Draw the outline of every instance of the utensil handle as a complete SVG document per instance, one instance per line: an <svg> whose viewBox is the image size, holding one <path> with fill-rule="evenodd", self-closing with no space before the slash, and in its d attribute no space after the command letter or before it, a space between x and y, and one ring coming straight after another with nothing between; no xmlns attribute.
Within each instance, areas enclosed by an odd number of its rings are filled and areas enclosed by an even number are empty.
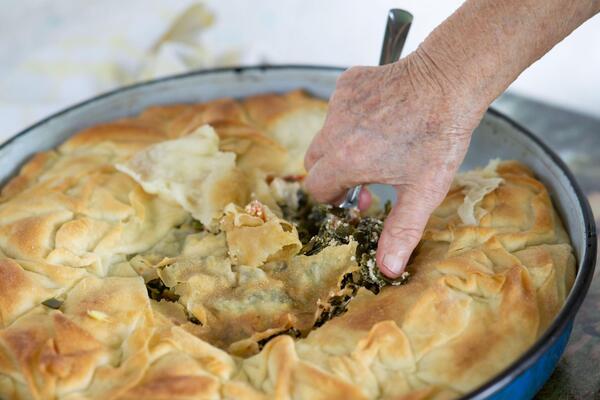
<svg viewBox="0 0 600 400"><path fill-rule="evenodd" d="M413 18L412 14L402 9L391 9L388 13L387 21L380 58L379 65L383 65L395 62L399 59L407 37Z"/></svg>

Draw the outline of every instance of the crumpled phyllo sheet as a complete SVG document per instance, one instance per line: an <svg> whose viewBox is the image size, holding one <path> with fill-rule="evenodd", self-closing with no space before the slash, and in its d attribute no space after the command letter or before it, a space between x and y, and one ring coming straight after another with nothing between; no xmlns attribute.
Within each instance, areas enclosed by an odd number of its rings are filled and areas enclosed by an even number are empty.
<svg viewBox="0 0 600 400"><path fill-rule="evenodd" d="M244 265L252 267L260 266L266 262L284 260L298 253L302 246L295 225L278 217L266 206L257 201L253 201L243 208L230 203L224 210L225 214L221 221L221 230L225 231L230 258L235 265Z"/></svg>
<svg viewBox="0 0 600 400"><path fill-rule="evenodd" d="M485 210L478 206L482 199L488 194L494 191L503 181L496 170L500 160L498 159L492 159L485 168L457 174L455 178L454 184L462 187L464 195L463 204L459 206L457 212L463 225L476 225L485 213Z"/></svg>
<svg viewBox="0 0 600 400"><path fill-rule="evenodd" d="M212 125L219 137L220 141L219 146L221 151L231 152L236 154L236 164L241 170L246 171L258 169L263 171L268 174L275 175L283 174L286 168L289 157L288 151L280 144L257 129L243 123L228 121L214 121Z"/></svg>
<svg viewBox="0 0 600 400"><path fill-rule="evenodd" d="M236 355L245 356L257 353L265 342L275 335L284 333L294 336L302 336L312 329L319 314L319 309L325 305L330 297L339 292L343 277L357 268L353 256L356 250L356 243L328 247L313 256L297 255L300 244L295 229L286 230L280 227L280 219L274 216L267 208L263 209L266 221L256 214L256 209L246 211L238 207L227 207L222 223L225 232L215 235L209 232L189 245L190 249L183 248L183 256L174 258L170 264L159 268L158 275L167 287L178 296L178 301L185 309L189 317L196 324L186 324L187 328L201 338ZM227 236L238 228L264 228L241 240L232 242L236 251L233 256L229 237L223 241L223 235ZM268 242L270 235L277 246L266 246L271 250L258 257L243 253L254 244L254 249L262 249L261 241ZM210 244L211 254L198 249L204 249L203 240ZM241 262L247 259L255 261L262 257L263 261L250 265ZM279 228L269 227L268 221L277 222ZM294 247L292 251L284 250L291 243ZM214 250L217 243L223 248L218 251ZM257 203L251 203L250 207L258 207ZM248 246L243 242L248 239Z"/></svg>
<svg viewBox="0 0 600 400"><path fill-rule="evenodd" d="M204 125L188 135L174 140L165 141L152 145L137 153L125 163L115 165L118 170L127 174L140 184L147 193L156 194L177 203L203 224L210 228L214 226L226 205L232 202L242 204L247 201L248 191L244 175L236 166L236 154L219 150L219 138L212 127Z"/></svg>

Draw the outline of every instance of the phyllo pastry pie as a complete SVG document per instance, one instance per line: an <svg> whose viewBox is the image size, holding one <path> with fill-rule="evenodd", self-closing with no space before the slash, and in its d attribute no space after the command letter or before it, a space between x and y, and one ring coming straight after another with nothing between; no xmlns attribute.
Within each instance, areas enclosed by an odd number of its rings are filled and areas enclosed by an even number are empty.
<svg viewBox="0 0 600 400"><path fill-rule="evenodd" d="M460 397L500 372L531 346L558 313L573 283L575 259L568 239L546 189L526 167L516 162L492 160L487 167L458 175L448 195L433 215L403 277L393 281L380 275L373 256L389 206L381 205L362 213L315 203L303 189L303 154L323 122L327 103L299 91L201 103L151 107L137 116L86 128L56 149L35 155L0 193L0 399L442 399Z"/></svg>

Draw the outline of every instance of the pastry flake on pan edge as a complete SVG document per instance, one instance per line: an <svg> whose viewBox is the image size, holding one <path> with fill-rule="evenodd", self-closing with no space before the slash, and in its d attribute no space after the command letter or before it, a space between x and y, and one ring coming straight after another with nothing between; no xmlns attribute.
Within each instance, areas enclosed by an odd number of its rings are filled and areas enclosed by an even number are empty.
<svg viewBox="0 0 600 400"><path fill-rule="evenodd" d="M384 215L337 215L333 210L309 203L297 178L303 175L302 154L323 120L327 104L298 91L281 95L267 94L240 100L222 99L200 104L151 107L138 116L89 127L56 149L34 156L0 192L0 397L11 399L186 399L190 398L263 399L396 399L400 398L441 399L457 397L491 378L522 354L550 324L564 302L574 279L575 262L570 243L545 188L524 165L509 161L491 163L485 170L460 175L431 220L410 264L408 282L388 282L376 273L372 257Z"/></svg>

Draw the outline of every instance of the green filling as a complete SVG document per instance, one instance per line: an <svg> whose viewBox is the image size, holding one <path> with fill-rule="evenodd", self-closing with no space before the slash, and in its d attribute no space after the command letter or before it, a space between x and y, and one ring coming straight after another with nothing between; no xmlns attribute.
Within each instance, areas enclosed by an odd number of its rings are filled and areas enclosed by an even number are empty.
<svg viewBox="0 0 600 400"><path fill-rule="evenodd" d="M302 189L296 193L298 207L293 208L286 204L279 204L284 218L296 226L302 246L300 254L310 256L318 253L329 246L342 245L353 241L357 243L355 258L359 268L356 272L345 274L340 284L340 294L331 297L328 301L328 306L321 309L314 326L319 327L329 320L346 312L349 303L362 286L377 295L386 285L401 285L408 281L408 273L393 281L382 275L376 265L375 258L378 241L383 228L383 222L389 213L391 206L389 201L378 215L362 217L357 209L343 209L333 206L314 203ZM157 301L163 300L175 302L180 298L158 278L146 282L149 297ZM257 341L260 350L267 342L279 335L289 335L295 338L301 337L301 333L294 327ZM191 220L190 227L195 231L200 231L204 228L199 221ZM188 313L188 319L192 323L202 325L199 320Z"/></svg>
<svg viewBox="0 0 600 400"><path fill-rule="evenodd" d="M50 298L42 302L43 305L50 308L55 309L59 309L62 305L63 303L64 302L55 298Z"/></svg>
<svg viewBox="0 0 600 400"><path fill-rule="evenodd" d="M192 219L191 224L192 229L193 229L198 232L200 232L204 230L204 225L199 221L195 219Z"/></svg>
<svg viewBox="0 0 600 400"><path fill-rule="evenodd" d="M286 330L275 334L257 341L258 349L262 351L263 348L269 341L278 336L284 335L288 335L294 338L300 338L302 333L298 330L294 328L290 328Z"/></svg>
<svg viewBox="0 0 600 400"><path fill-rule="evenodd" d="M375 258L378 241L383 228L383 223L391 208L389 201L383 210L374 216L361 217L358 210L340 208L311 202L306 193L300 190L298 194L298 207L295 211L284 205L280 205L284 214L284 218L294 223L297 227L303 247L300 253L308 256L316 254L328 246L347 244L353 239L357 244L357 250L355 256L360 269L358 275L352 277L349 283L366 288L376 294L386 285L401 285L407 281L406 275L394 280L388 278L381 274L376 265Z"/></svg>
<svg viewBox="0 0 600 400"><path fill-rule="evenodd" d="M344 276L339 287L341 294L331 297L328 302L328 307L324 307L320 312L315 323L314 328L320 327L329 320L346 312L348 305L361 286L375 294L379 293L383 287L390 285L396 286L406 283L408 279L408 274L404 274L399 278L392 280L382 275L377 267L375 259L378 241L383 228L383 222L391 209L391 203L387 202L383 210L374 216L361 217L359 211L355 209L343 209L329 205L317 204L311 201L306 193L300 189L297 194L298 208L294 209L284 204L280 204L285 219L292 222L296 225L303 247L299 253L310 256L316 254L329 246L347 244L352 240L358 243L355 258L359 267L358 271Z"/></svg>
<svg viewBox="0 0 600 400"><path fill-rule="evenodd" d="M149 297L154 300L159 301L163 299L167 301L176 302L179 298L179 296L169 289L163 282L160 278L156 278L146 282L146 285Z"/></svg>

